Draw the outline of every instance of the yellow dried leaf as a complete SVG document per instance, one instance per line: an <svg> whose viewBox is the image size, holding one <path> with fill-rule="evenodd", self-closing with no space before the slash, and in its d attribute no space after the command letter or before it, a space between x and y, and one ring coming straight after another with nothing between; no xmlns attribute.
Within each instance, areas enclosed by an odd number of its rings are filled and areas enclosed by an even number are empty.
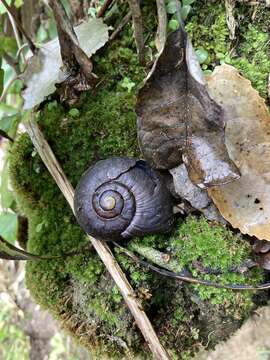
<svg viewBox="0 0 270 360"><path fill-rule="evenodd" d="M214 72L208 79L208 84L210 93L217 102L222 105L225 111L226 128L225 139L229 155L241 172L241 178L229 184L209 189L209 194L225 219L231 223L233 227L238 228L244 233L261 239L270 240L270 117L267 106L256 90L252 88L250 81L242 77L234 67L227 65L223 65L216 68Z"/></svg>

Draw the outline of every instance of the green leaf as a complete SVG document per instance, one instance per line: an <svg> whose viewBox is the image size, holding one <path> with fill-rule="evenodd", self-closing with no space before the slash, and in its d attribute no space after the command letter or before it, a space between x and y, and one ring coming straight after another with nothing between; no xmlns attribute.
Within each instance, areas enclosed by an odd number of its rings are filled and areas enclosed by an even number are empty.
<svg viewBox="0 0 270 360"><path fill-rule="evenodd" d="M79 117L80 113L80 112L77 108L73 108L71 109L70 109L68 114L73 118L75 118Z"/></svg>
<svg viewBox="0 0 270 360"><path fill-rule="evenodd" d="M93 18L96 18L97 9L94 7L89 7L88 11L88 15Z"/></svg>
<svg viewBox="0 0 270 360"><path fill-rule="evenodd" d="M48 41L48 34L46 30L43 25L40 25L40 26L37 32L36 37L36 41L39 43L44 43L47 39Z"/></svg>
<svg viewBox="0 0 270 360"><path fill-rule="evenodd" d="M1 213L0 216L0 236L1 236L9 242L13 244L15 243L17 231L17 215L13 213L5 212L7 213Z"/></svg>
<svg viewBox="0 0 270 360"><path fill-rule="evenodd" d="M2 35L0 35L0 53L2 54L6 52L7 53L11 54L11 55L15 56L17 51L17 44L15 39L11 37Z"/></svg>
<svg viewBox="0 0 270 360"><path fill-rule="evenodd" d="M4 87L4 70L2 69L0 69L0 96L2 95Z"/></svg>
<svg viewBox="0 0 270 360"><path fill-rule="evenodd" d="M1 102L0 105L0 118L4 117L5 116L10 116L14 115L18 113L18 110L12 106L7 104L3 102Z"/></svg>
<svg viewBox="0 0 270 360"><path fill-rule="evenodd" d="M18 8L22 6L24 2L23 0L15 0L14 4L16 8Z"/></svg>
<svg viewBox="0 0 270 360"><path fill-rule="evenodd" d="M121 83L121 85L122 87L127 89L129 93L136 84L127 77L124 77L124 78Z"/></svg>
<svg viewBox="0 0 270 360"><path fill-rule="evenodd" d="M57 36L57 27L55 21L53 19L49 19L48 22L48 26L47 24L48 28L49 38L52 39L56 38Z"/></svg>
<svg viewBox="0 0 270 360"><path fill-rule="evenodd" d="M184 6L193 4L196 0L182 0L182 5Z"/></svg>
<svg viewBox="0 0 270 360"><path fill-rule="evenodd" d="M179 27L179 22L175 19L171 19L168 24L169 29L173 31L177 30Z"/></svg>
<svg viewBox="0 0 270 360"><path fill-rule="evenodd" d="M169 2L166 6L166 11L168 14L172 14L176 13L178 9L177 4L177 2L175 2L179 0L177 0L173 0Z"/></svg>
<svg viewBox="0 0 270 360"><path fill-rule="evenodd" d="M182 7L181 10L181 15L183 20L186 20L188 16L188 14L189 14L191 10L191 6L190 5L186 5Z"/></svg>
<svg viewBox="0 0 270 360"><path fill-rule="evenodd" d="M4 209L10 209L15 200L14 197L13 192L9 190L6 190L5 192L1 194L1 204Z"/></svg>
<svg viewBox="0 0 270 360"><path fill-rule="evenodd" d="M207 60L208 56L209 55L207 50L206 50L202 47L199 48L195 51L198 58L199 63L202 64Z"/></svg>
<svg viewBox="0 0 270 360"><path fill-rule="evenodd" d="M7 11L5 7L2 3L1 1L0 3L0 15L3 14L5 14ZM11 0L6 0L7 4L10 5L11 5Z"/></svg>
<svg viewBox="0 0 270 360"><path fill-rule="evenodd" d="M7 133L12 137L15 135L19 121L19 120L18 116L14 115L10 116L4 116L1 118L0 119L0 130L1 130Z"/></svg>

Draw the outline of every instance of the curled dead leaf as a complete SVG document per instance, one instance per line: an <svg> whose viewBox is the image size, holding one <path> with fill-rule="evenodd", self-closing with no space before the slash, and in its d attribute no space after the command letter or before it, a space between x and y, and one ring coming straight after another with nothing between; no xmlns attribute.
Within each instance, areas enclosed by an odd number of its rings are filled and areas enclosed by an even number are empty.
<svg viewBox="0 0 270 360"><path fill-rule="evenodd" d="M235 182L218 187L210 188L208 192L224 218L243 233L255 236L260 239L270 240L270 115L265 103L256 90L252 88L250 81L241 76L236 69L228 65L223 65L216 68L214 72L208 79L209 90L213 97L225 110L226 132L226 144L230 157L239 169L241 173L241 178Z"/></svg>
<svg viewBox="0 0 270 360"><path fill-rule="evenodd" d="M29 59L29 62L25 72L21 76L22 79L26 87L22 94L24 99L24 109L30 109L42 102L45 98L56 90L55 84L63 82L70 74L64 71L63 70L63 63L61 57L60 47L58 38L53 40L41 46L41 47L37 53ZM78 40L79 45L85 54L89 57L105 44L108 40L108 33L109 27L103 23L102 19L91 19L75 27L74 30Z"/></svg>
<svg viewBox="0 0 270 360"><path fill-rule="evenodd" d="M224 140L224 128L223 109L209 95L196 55L185 31L182 27L168 36L164 50L157 60L144 86L139 93L137 107L138 123L138 136L141 149L145 159L151 163L153 167L160 169L170 169L176 167L184 161L192 182L202 187L227 183L240 177L238 171L228 155Z"/></svg>

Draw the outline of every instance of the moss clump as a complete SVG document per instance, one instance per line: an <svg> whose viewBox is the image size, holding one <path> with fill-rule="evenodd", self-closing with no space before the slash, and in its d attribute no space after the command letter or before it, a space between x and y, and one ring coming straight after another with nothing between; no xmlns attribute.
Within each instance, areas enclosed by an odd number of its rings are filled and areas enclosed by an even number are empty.
<svg viewBox="0 0 270 360"><path fill-rule="evenodd" d="M163 284L165 293L163 300L160 293L153 295L152 304L162 304L158 311L159 318L153 320L160 335L166 342L174 344L174 348L186 351L186 356L203 345L212 346L223 340L237 329L244 318L248 316L254 307L252 292L240 292L197 285L182 286L174 283L174 280L168 280ZM129 245L132 250L144 247L144 254L146 258L153 259L151 248L156 249L170 255L170 264L178 262L178 270L187 269L194 277L224 284L256 284L262 281L263 277L261 271L257 269L252 269L245 274L237 272L237 268L243 267L245 261L251 257L250 245L240 235L236 235L225 227L216 224L210 223L204 218L189 216L185 221L179 222L174 232L170 235L147 236L143 239L134 240ZM176 333L181 333L181 339L177 339ZM145 250L148 246L149 254ZM210 274L215 271L216 275ZM127 266L126 270L131 270Z"/></svg>
<svg viewBox="0 0 270 360"><path fill-rule="evenodd" d="M241 71L245 77L251 80L252 84L259 92L262 96L267 97L267 83L270 66L270 60L269 33L267 32L261 31L259 27L255 25L249 24L246 30L243 34L243 39L239 47L238 52L238 57L233 57L227 62L233 65ZM269 14L270 17L270 11Z"/></svg>
<svg viewBox="0 0 270 360"><path fill-rule="evenodd" d="M49 309L62 323L64 327L90 349L94 357L101 358L109 354L111 359L125 358L131 354L142 356L142 352L147 353L147 349L133 324L133 320L125 306L119 293L94 251L89 246L79 255L55 261L27 263L27 282L31 292L40 304ZM153 323L165 345L178 358L181 352L192 353L199 346L208 344L212 345L224 338L239 326L240 322L248 315L254 305L251 293L237 293L209 288L183 286L140 267L118 252L117 257L141 299ZM54 185L33 149L29 139L24 135L17 140L11 155L11 173L20 208L29 217L29 236L28 247L31 251L41 254L57 254L87 245L86 237L77 225L60 192ZM242 282L247 281L243 275L232 275L229 270L231 266L237 265L249 256L249 249L245 242L223 227L211 225L205 220L191 217L184 222L178 224L175 232L171 235L150 236L136 241L162 251L171 253L181 266L186 266L195 273L192 264L195 260L202 261L204 266L221 269L223 273L218 277L218 281L233 281ZM72 135L74 127L67 127L65 131L57 130L66 116L56 109L46 110L41 115L53 112L51 121L41 116L43 129L71 179L76 176L72 171L71 163L76 157L72 141L65 153L54 142L54 134L57 133L58 141L65 144ZM89 153L80 155L83 171L89 164ZM252 281L261 282L261 274L254 274ZM208 341L208 335L214 331L215 335ZM94 149L100 154L102 146ZM81 112L80 122L84 121L83 112ZM208 275L200 275L206 279Z"/></svg>
<svg viewBox="0 0 270 360"><path fill-rule="evenodd" d="M254 9L246 5L238 5L235 10L235 15L236 21L239 25L237 32L237 44L233 43L229 38L229 32L226 21L225 5L219 1L207 2L200 0L194 4L193 15L188 23L186 27L195 48L199 49L203 47L208 53L208 57L202 66L204 70L208 72L218 65L225 63L233 65L247 78L251 81L253 86L258 90L261 96L267 98L267 83L270 65L269 28L270 9L266 8L265 4L258 5L256 16L252 22L251 16Z"/></svg>
<svg viewBox="0 0 270 360"><path fill-rule="evenodd" d="M96 254L88 243L87 238L76 223L72 213L33 147L29 138L24 134L17 139L10 153L10 175L20 211L28 217L29 223L28 250L40 254L59 254L75 249L82 249L79 255L51 261L31 262L27 263L27 285L39 303L50 310L66 329L91 351L94 358L122 359L136 355L140 358L150 358L147 347L135 326L134 322L119 293ZM138 156L134 107L136 91L145 71L137 64L136 50L131 40L130 26L122 40L114 42L110 48L102 51L95 58L95 71L103 82L94 94L84 93L77 108L68 109L54 101L45 105L38 115L39 125L71 182L75 186L83 172L95 161L114 155ZM152 272L135 264L119 251L115 251L117 258L140 298L154 326L166 347L176 359L187 358L200 346L213 345L230 334L250 312L253 306L252 292L240 293L182 284ZM196 276L195 260L206 266L223 271L216 280L220 282L258 282L262 280L262 273L248 274L248 281L244 275L231 273L230 267L238 265L250 255L248 245L239 237L235 236L225 228L210 224L202 219L190 218L176 225L176 231L170 235L151 236L135 241L170 254L182 266L187 267ZM215 277L205 274L196 274L206 279Z"/></svg>

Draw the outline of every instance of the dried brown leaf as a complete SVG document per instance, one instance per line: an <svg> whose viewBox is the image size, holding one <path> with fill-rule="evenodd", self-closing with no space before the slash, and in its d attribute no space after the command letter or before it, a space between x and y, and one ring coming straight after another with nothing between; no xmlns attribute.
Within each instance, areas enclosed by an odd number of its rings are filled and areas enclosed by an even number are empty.
<svg viewBox="0 0 270 360"><path fill-rule="evenodd" d="M42 102L45 98L56 90L55 84L59 84L66 80L70 74L63 71L63 63L61 57L61 53L59 39L57 38L43 45L36 54L29 59L28 65L21 77L26 87L23 92L24 104L24 109L30 109ZM77 37L81 48L89 58L92 55L108 41L108 26L103 23L102 19L90 19L86 22L84 22L74 28Z"/></svg>
<svg viewBox="0 0 270 360"><path fill-rule="evenodd" d="M217 102L221 104L225 110L226 130L226 144L230 157L235 163L240 170L242 176L239 180L229 184L207 190L225 219L231 223L233 227L238 228L244 233L255 236L259 239L270 240L270 118L268 110L263 99L261 98L256 90L252 88L250 81L240 76L237 70L231 66L224 65L216 68L212 76L209 77L208 82L210 92Z"/></svg>
<svg viewBox="0 0 270 360"><path fill-rule="evenodd" d="M209 95L196 55L184 29L180 28L168 36L164 50L158 59L145 85L141 90L138 97L137 111L138 119L138 138L144 156L155 168L164 169L169 169L177 166L184 161L188 171L190 179L196 184L202 187L227 183L239 177L238 170L229 158L224 140L224 127L223 110Z"/></svg>

